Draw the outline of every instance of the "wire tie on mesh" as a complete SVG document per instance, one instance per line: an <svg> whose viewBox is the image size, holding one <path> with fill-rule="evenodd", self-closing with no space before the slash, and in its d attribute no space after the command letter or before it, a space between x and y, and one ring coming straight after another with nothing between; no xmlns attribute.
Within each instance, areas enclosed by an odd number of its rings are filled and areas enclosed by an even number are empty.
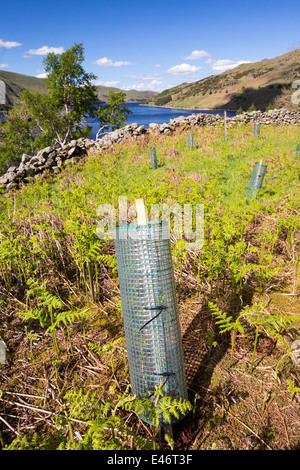
<svg viewBox="0 0 300 470"><path fill-rule="evenodd" d="M168 373L170 372L160 373L155 373L154 371L153 375L162 376L167 377L163 384L161 384L162 389L167 383L170 377L171 376L175 376L176 374L172 372ZM147 397L151 398L151 397L155 395L153 394L156 392L153 392Z"/></svg>
<svg viewBox="0 0 300 470"><path fill-rule="evenodd" d="M152 307L150 308L144 307L145 310L159 310L159 311L154 317L149 320L141 327L139 331L141 331L150 323L161 314L164 309L168 309L167 308L166 306L155 306L157 307Z"/></svg>
<svg viewBox="0 0 300 470"><path fill-rule="evenodd" d="M170 372L158 373L153 372L154 375L158 376L162 376L167 377L174 376L175 374L174 372Z"/></svg>

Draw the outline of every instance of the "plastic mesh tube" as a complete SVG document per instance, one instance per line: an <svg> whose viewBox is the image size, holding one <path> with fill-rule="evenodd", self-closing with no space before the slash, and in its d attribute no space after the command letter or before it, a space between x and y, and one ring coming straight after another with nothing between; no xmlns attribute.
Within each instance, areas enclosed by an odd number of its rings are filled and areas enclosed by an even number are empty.
<svg viewBox="0 0 300 470"><path fill-rule="evenodd" d="M155 147L151 147L150 150L150 154L152 169L157 169L157 160L156 149Z"/></svg>
<svg viewBox="0 0 300 470"><path fill-rule="evenodd" d="M254 166L252 174L249 185L247 196L247 201L245 202L249 203L249 198L250 198L254 195L257 190L261 189L266 171L268 165L259 163L256 162Z"/></svg>
<svg viewBox="0 0 300 470"><path fill-rule="evenodd" d="M176 399L187 399L187 394L180 327L172 260L168 223L163 221L154 221L145 225L131 224L118 226L115 230L115 243L125 334L131 383L133 393L139 397L153 397L156 385L162 385L163 394ZM161 418L160 426L171 424ZM150 422L146 416L140 416L144 421Z"/></svg>
<svg viewBox="0 0 300 470"><path fill-rule="evenodd" d="M259 124L255 124L254 127L254 136L257 137L258 137L258 136L260 133L260 129L261 125Z"/></svg>

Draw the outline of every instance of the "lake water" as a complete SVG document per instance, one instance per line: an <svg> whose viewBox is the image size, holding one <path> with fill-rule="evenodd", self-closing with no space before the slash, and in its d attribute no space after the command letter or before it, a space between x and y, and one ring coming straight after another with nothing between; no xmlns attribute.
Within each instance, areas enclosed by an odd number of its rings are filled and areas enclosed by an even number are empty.
<svg viewBox="0 0 300 470"><path fill-rule="evenodd" d="M160 124L167 123L171 120L179 116L188 116L192 114L204 113L217 115L216 114L224 115L224 110L199 110L180 108L164 108L153 106L146 106L139 103L126 103L126 105L131 112L128 117L127 124L136 123L143 125L148 128L150 123L155 123ZM88 125L92 127L91 135L91 139L95 139L99 128L99 123L94 122L90 119L87 119ZM227 111L227 116L230 117L236 115L236 111ZM0 119L2 114L0 113Z"/></svg>
<svg viewBox="0 0 300 470"><path fill-rule="evenodd" d="M175 118L179 116L188 116L192 114L204 113L217 115L216 114L224 115L224 110L200 110L177 108L164 108L153 106L146 106L139 103L126 103L127 108L133 113L129 114L127 124L136 123L140 125L145 125L146 128L148 128L150 123L156 123L158 124L169 123L170 120ZM94 124L91 120L88 120L88 125L92 127L91 136L94 140L99 129L99 125L96 121ZM236 115L236 111L227 111L227 116L230 117Z"/></svg>

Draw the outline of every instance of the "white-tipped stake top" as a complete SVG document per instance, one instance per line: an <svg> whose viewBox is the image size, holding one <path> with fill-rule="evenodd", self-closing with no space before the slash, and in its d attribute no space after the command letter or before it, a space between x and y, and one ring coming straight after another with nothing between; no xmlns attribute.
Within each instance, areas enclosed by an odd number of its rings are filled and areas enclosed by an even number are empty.
<svg viewBox="0 0 300 470"><path fill-rule="evenodd" d="M137 216L138 225L146 225L147 223L147 214L145 205L143 197L138 199L137 198L135 202L136 206Z"/></svg>

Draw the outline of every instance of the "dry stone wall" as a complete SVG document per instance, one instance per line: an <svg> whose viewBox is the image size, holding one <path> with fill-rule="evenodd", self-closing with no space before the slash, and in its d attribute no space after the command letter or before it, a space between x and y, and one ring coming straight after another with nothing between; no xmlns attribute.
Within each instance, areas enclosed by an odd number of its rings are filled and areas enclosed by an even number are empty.
<svg viewBox="0 0 300 470"><path fill-rule="evenodd" d="M151 123L148 129L144 126L137 123L129 124L124 127L106 134L100 139L95 141L90 139L82 138L72 141L62 148L58 146L48 147L41 150L35 155L31 155L23 154L20 165L10 167L4 175L0 176L0 188L6 192L19 188L20 184L25 184L33 179L38 178L47 172L54 175L58 173L62 167L78 163L92 149L100 152L131 137L138 137L144 134L159 134L167 135L172 133L177 130L191 129L204 126L223 126L223 117L219 115L201 113L188 116L180 116L172 120L168 123L159 124ZM264 112L259 111L247 112L227 119L228 127L257 123L267 125L273 124L278 125L300 125L300 112L281 109Z"/></svg>

